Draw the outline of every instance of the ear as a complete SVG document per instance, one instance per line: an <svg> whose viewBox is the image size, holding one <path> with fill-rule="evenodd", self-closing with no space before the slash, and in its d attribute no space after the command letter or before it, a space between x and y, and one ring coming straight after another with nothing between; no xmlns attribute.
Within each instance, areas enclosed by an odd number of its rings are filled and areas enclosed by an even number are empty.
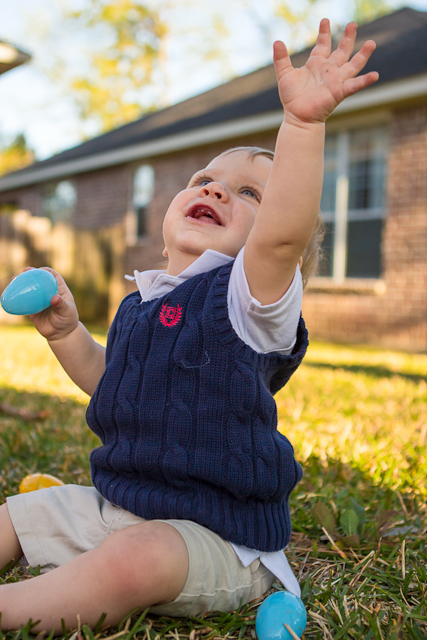
<svg viewBox="0 0 427 640"><path fill-rule="evenodd" d="M299 265L300 270L301 270L303 262L303 257L301 256L298 263Z"/></svg>
<svg viewBox="0 0 427 640"><path fill-rule="evenodd" d="M168 252L166 246L165 246L162 252L162 254L166 259L168 256Z"/></svg>

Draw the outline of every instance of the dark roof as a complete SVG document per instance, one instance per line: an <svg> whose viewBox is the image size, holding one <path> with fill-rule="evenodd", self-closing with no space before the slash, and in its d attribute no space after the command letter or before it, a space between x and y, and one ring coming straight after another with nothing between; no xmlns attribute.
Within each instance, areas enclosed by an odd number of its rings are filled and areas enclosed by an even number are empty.
<svg viewBox="0 0 427 640"><path fill-rule="evenodd" d="M231 81L172 106L147 115L135 121L99 136L13 174L23 174L27 172L119 149L207 126L279 110L281 106L277 91L274 68L272 64ZM409 8L404 8L359 27L356 50L368 39L375 39L377 47L364 71L377 70L381 79L373 86L427 72L427 13ZM298 67L304 64L310 52L311 47L292 55L293 64Z"/></svg>

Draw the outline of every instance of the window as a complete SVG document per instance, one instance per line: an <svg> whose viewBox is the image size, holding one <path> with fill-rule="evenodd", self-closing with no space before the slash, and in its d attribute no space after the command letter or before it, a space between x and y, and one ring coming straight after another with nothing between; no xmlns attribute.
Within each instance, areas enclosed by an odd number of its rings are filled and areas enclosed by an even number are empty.
<svg viewBox="0 0 427 640"><path fill-rule="evenodd" d="M146 215L148 206L152 199L154 188L154 169L149 165L142 165L135 171L133 186L133 203L136 219L136 237L137 239L146 235L147 233L147 220Z"/></svg>
<svg viewBox="0 0 427 640"><path fill-rule="evenodd" d="M339 282L347 278L379 278L381 274L381 242L383 222L385 215L385 188L387 145L387 127L372 127L365 129L339 133L327 136L325 150L325 173L321 205L326 231L323 247L324 259L320 272L320 276L328 276Z"/></svg>
<svg viewBox="0 0 427 640"><path fill-rule="evenodd" d="M59 222L70 223L76 202L76 191L74 183L68 180L52 185L46 185L43 190L42 195L42 205L41 203L42 216L49 218L53 224Z"/></svg>

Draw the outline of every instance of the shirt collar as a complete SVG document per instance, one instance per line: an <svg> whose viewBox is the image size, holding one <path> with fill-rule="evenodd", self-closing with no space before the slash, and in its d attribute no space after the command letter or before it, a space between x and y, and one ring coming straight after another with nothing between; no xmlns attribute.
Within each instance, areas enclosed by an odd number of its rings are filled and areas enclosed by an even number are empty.
<svg viewBox="0 0 427 640"><path fill-rule="evenodd" d="M143 301L151 300L164 294L190 278L201 273L209 271L230 262L233 258L227 255L211 249L208 249L183 271L177 276L173 276L166 273L165 270L148 270L141 272L134 270L134 276L125 275L126 279L135 282L141 295Z"/></svg>

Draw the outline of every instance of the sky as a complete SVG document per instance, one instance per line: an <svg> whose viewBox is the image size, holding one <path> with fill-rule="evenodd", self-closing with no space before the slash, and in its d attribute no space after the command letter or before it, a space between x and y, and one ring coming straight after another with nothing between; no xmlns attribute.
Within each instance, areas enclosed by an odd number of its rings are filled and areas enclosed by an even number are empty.
<svg viewBox="0 0 427 640"><path fill-rule="evenodd" d="M21 133L25 134L28 143L35 151L38 159L43 159L82 142L83 136L90 137L97 134L94 124L81 125L76 107L71 99L63 94L60 81L54 82L45 71L59 54L77 68L85 63L85 52L90 44L83 33L67 33L60 22L60 7L71 0L12 0L0 0L0 39L12 43L33 56L31 62L0 76L0 147ZM168 52L166 101L172 104L222 83L234 75L242 75L271 62L270 46L275 39L292 40L292 30L283 30L283 24L272 19L274 0L255 0L252 5L259 21L269 25L269 32L262 34L241 7L249 0L216 0L215 5L224 15L224 26L233 36L220 43L228 63L214 61L207 65L194 64L191 54L179 38L171 41L171 47ZM329 17L333 26L344 24L351 16L352 0L320 0L313 10L312 21L318 21L325 16ZM174 20L193 21L196 34L194 46L201 46L204 12L211 0L199 0L199 14L179 10L180 0L174 0L175 11ZM427 12L427 0L388 0L392 8L404 5ZM304 46L304 42L292 42L293 47ZM86 0L73 0L74 7Z"/></svg>

